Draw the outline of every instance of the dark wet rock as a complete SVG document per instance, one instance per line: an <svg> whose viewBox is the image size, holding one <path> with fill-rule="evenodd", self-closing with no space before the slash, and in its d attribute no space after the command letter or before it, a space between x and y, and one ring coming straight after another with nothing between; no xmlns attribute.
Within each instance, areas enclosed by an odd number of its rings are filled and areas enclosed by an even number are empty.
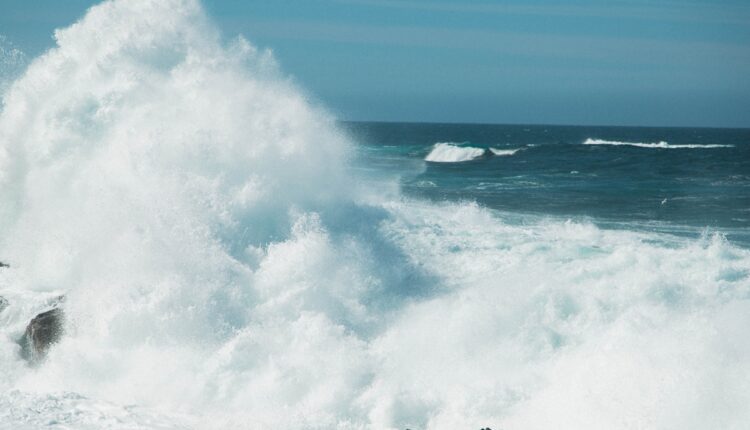
<svg viewBox="0 0 750 430"><path fill-rule="evenodd" d="M50 346L58 341L63 334L64 324L64 314L61 308L56 308L39 314L30 321L23 336L19 341L21 348L21 356L31 364L39 363L45 356Z"/></svg>
<svg viewBox="0 0 750 430"><path fill-rule="evenodd" d="M9 265L1 261L0 262L0 268L5 268L10 267Z"/></svg>

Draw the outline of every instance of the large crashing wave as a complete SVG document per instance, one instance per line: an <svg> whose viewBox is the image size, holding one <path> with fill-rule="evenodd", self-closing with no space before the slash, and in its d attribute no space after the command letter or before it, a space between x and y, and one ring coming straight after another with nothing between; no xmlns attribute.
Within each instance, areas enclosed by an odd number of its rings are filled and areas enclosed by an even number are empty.
<svg viewBox="0 0 750 430"><path fill-rule="evenodd" d="M0 258L13 268L0 270L0 293L11 305L0 313L0 421L16 428L62 425L78 428L168 427L219 428L633 428L739 428L750 420L750 344L744 335L750 322L750 253L715 236L692 242L631 232L604 231L587 224L533 221L513 225L474 205L380 200L353 185L358 181L345 169L351 147L324 112L311 107L294 85L280 75L269 54L257 51L241 38L225 45L194 0L119 0L96 5L81 21L57 33L58 47L35 60L7 94L0 122ZM60 294L66 294L67 332L40 368L29 368L18 356L17 340L28 320Z"/></svg>

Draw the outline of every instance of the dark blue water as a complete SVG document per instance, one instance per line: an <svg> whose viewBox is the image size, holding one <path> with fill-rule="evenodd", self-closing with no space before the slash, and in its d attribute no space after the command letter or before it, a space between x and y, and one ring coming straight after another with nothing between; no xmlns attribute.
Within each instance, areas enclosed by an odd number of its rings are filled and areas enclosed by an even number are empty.
<svg viewBox="0 0 750 430"><path fill-rule="evenodd" d="M360 145L360 167L371 172L398 175L404 194L432 200L471 200L499 211L587 219L604 226L635 228L691 235L707 231L724 233L728 239L745 246L750 244L750 129L720 129L504 125L347 122L342 125ZM460 147L520 149L511 156L484 156L469 161L436 163L423 161L437 142L453 142ZM624 143L644 143L653 147L626 145L584 145L589 138ZM704 147L707 145L724 145L728 147Z"/></svg>

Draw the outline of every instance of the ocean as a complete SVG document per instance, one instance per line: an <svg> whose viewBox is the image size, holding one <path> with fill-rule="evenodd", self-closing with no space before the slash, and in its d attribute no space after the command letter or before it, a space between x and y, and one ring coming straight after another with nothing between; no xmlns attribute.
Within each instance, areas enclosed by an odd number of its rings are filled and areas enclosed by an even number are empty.
<svg viewBox="0 0 750 430"><path fill-rule="evenodd" d="M397 176L404 194L433 201L472 201L510 216L533 215L592 222L603 227L661 232L690 237L716 232L743 246L750 244L750 129L736 129L519 125L346 122L341 124L359 144L360 170L373 173L373 177Z"/></svg>
<svg viewBox="0 0 750 430"><path fill-rule="evenodd" d="M0 420L0 429L615 429L743 429L750 420L750 222L750 131L718 129L342 122L309 99L272 56L243 38L226 39L195 0L112 0L94 6L77 23L56 32L56 46L32 61L3 87L0 117ZM53 341L29 356L30 320L54 309L61 327Z"/></svg>

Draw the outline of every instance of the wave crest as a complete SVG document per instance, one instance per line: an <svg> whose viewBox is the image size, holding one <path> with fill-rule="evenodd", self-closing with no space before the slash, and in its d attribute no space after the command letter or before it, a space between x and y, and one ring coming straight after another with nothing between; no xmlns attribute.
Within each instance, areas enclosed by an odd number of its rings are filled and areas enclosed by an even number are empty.
<svg viewBox="0 0 750 430"><path fill-rule="evenodd" d="M493 155L498 156L511 156L522 150L524 148L507 149L503 149L489 148L489 150Z"/></svg>
<svg viewBox="0 0 750 430"><path fill-rule="evenodd" d="M483 156L486 154L486 150L481 148L461 146L455 143L446 142L444 143L436 143L430 153L426 156L425 161L431 162L450 163L470 161Z"/></svg>
<svg viewBox="0 0 750 430"><path fill-rule="evenodd" d="M612 141L589 138L582 143L585 145L599 145L622 146L629 146L645 148L664 149L702 149L725 148L730 148L734 147L733 145L719 144L669 144L668 142L664 141L648 143L634 142Z"/></svg>

